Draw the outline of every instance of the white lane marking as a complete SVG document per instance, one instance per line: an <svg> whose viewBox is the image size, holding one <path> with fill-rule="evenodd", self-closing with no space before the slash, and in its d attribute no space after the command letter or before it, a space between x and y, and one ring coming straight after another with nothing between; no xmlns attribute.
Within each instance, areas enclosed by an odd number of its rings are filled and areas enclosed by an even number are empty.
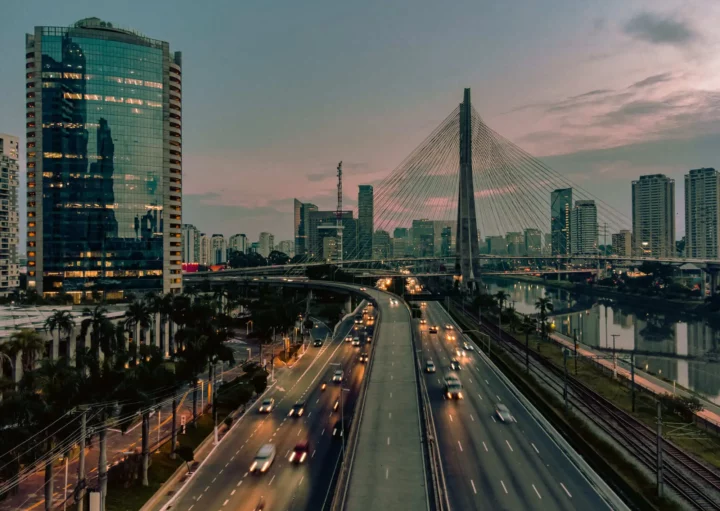
<svg viewBox="0 0 720 511"><path fill-rule="evenodd" d="M386 480L389 479L389 468L386 468Z"/></svg>
<svg viewBox="0 0 720 511"><path fill-rule="evenodd" d="M243 476L244 478L248 476L249 472L246 472Z"/></svg>
<svg viewBox="0 0 720 511"><path fill-rule="evenodd" d="M483 400L482 396L479 394L478 393L478 397L481 399L479 400Z"/></svg>
<svg viewBox="0 0 720 511"><path fill-rule="evenodd" d="M451 422L455 422L453 420L452 414L449 414L449 415Z"/></svg>
<svg viewBox="0 0 720 511"><path fill-rule="evenodd" d="M232 489L231 496L235 494L236 490L234 489L233 491Z"/></svg>
<svg viewBox="0 0 720 511"><path fill-rule="evenodd" d="M532 447L533 447L537 454L539 454L539 452L537 448L534 444L535 443L531 443Z"/></svg>
<svg viewBox="0 0 720 511"><path fill-rule="evenodd" d="M304 479L304 476L302 476L300 482L299 481L298 486L301 485Z"/></svg>
<svg viewBox="0 0 720 511"><path fill-rule="evenodd" d="M540 494L534 484L532 484L532 486L539 499L543 499L542 498Z"/></svg>
<svg viewBox="0 0 720 511"><path fill-rule="evenodd" d="M276 476L274 474L268 484L268 486L270 486L274 480Z"/></svg>
<svg viewBox="0 0 720 511"><path fill-rule="evenodd" d="M204 493L205 491L206 493L209 488L209 486L207 486L204 491Z"/></svg>
<svg viewBox="0 0 720 511"><path fill-rule="evenodd" d="M311 456L312 459L315 455L316 451L317 450L314 450Z"/></svg>
<svg viewBox="0 0 720 511"><path fill-rule="evenodd" d="M497 397L498 401L502 401L500 397L497 395L496 394L496 399Z"/></svg>
<svg viewBox="0 0 720 511"><path fill-rule="evenodd" d="M389 395L390 398L392 398L392 392L390 392Z"/></svg>
<svg viewBox="0 0 720 511"><path fill-rule="evenodd" d="M482 442L486 452L488 452L488 449L484 441Z"/></svg>
<svg viewBox="0 0 720 511"><path fill-rule="evenodd" d="M392 419L392 412L389 412L388 415L389 417L387 418Z"/></svg>
<svg viewBox="0 0 720 511"><path fill-rule="evenodd" d="M195 505L191 505L188 509L188 511L191 511L194 506Z"/></svg>
<svg viewBox="0 0 720 511"><path fill-rule="evenodd" d="M489 383L487 379L485 380L486 384L490 385L489 384Z"/></svg>
<svg viewBox="0 0 720 511"><path fill-rule="evenodd" d="M203 496L202 494L197 498L196 502L198 502Z"/></svg>
<svg viewBox="0 0 720 511"><path fill-rule="evenodd" d="M472 383L472 379L469 378L469 382Z"/></svg>
<svg viewBox="0 0 720 511"><path fill-rule="evenodd" d="M232 456L231 459L232 462L235 458L235 456Z"/></svg>
<svg viewBox="0 0 720 511"><path fill-rule="evenodd" d="M299 436L301 432L301 430L298 430L297 436Z"/></svg>
<svg viewBox="0 0 720 511"><path fill-rule="evenodd" d="M506 440L506 444L507 444L511 451L512 452L514 452L513 449L508 440Z"/></svg>
<svg viewBox="0 0 720 511"><path fill-rule="evenodd" d="M508 494L508 491L505 485L504 486L504 482L502 480L500 481L504 491L505 491L506 494Z"/></svg>
<svg viewBox="0 0 720 511"><path fill-rule="evenodd" d="M228 463L226 463L225 467L226 469L229 465L229 461Z"/></svg>
<svg viewBox="0 0 720 511"><path fill-rule="evenodd" d="M223 504L223 506L227 505L227 504L229 501L229 499L226 499Z"/></svg>
<svg viewBox="0 0 720 511"><path fill-rule="evenodd" d="M321 433L321 436L324 435L325 429L323 429Z"/></svg>
<svg viewBox="0 0 720 511"><path fill-rule="evenodd" d="M439 385L441 382L439 378L437 380Z"/></svg>
<svg viewBox="0 0 720 511"><path fill-rule="evenodd" d="M491 416L491 419L494 421L492 422L497 422L494 416Z"/></svg>
<svg viewBox="0 0 720 511"><path fill-rule="evenodd" d="M316 401L316 405L319 401L319 397Z"/></svg>
<svg viewBox="0 0 720 511"><path fill-rule="evenodd" d="M572 496L568 489L565 486L562 482L560 484L561 486L570 498L572 498Z"/></svg>
<svg viewBox="0 0 720 511"><path fill-rule="evenodd" d="M214 478L212 481L213 484L215 482L217 478Z"/></svg>
<svg viewBox="0 0 720 511"><path fill-rule="evenodd" d="M472 414L470 414L471 421L475 422L474 421L474 419Z"/></svg>
<svg viewBox="0 0 720 511"><path fill-rule="evenodd" d="M309 418L311 416L312 412L309 412L307 418Z"/></svg>
<svg viewBox="0 0 720 511"><path fill-rule="evenodd" d="M458 439L458 444L461 452L463 452L463 449L460 441Z"/></svg>
<svg viewBox="0 0 720 511"><path fill-rule="evenodd" d="M236 487L239 487L242 483L244 481L240 480L237 484Z"/></svg>
<svg viewBox="0 0 720 511"><path fill-rule="evenodd" d="M476 488L474 484L474 482L472 479L470 480L472 488L474 493L477 494L477 492Z"/></svg>
<svg viewBox="0 0 720 511"><path fill-rule="evenodd" d="M224 468L219 471L219 475L222 474L223 470L224 471Z"/></svg>
<svg viewBox="0 0 720 511"><path fill-rule="evenodd" d="M237 450L235 454L238 455L240 451L241 450Z"/></svg>

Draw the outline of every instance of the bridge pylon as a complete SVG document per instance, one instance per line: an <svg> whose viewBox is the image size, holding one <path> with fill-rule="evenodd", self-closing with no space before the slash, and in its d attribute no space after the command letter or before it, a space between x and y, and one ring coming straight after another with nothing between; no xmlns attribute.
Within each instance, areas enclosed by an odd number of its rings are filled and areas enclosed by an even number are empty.
<svg viewBox="0 0 720 511"><path fill-rule="evenodd" d="M465 88L463 101L460 105L459 140L459 149L460 153L459 164L459 180L457 226L456 231L456 273L461 279L461 287L468 291L474 291L479 287L480 279L479 262L477 258L479 250L472 163L472 110L470 88Z"/></svg>

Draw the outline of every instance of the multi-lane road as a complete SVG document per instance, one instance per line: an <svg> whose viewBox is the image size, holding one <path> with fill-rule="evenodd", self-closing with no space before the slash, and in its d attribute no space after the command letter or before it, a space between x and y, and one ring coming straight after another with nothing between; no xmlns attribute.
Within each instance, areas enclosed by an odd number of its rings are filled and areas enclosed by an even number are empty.
<svg viewBox="0 0 720 511"><path fill-rule="evenodd" d="M438 372L425 374L451 508L456 510L485 509L533 509L552 510L607 509L611 507L590 482L576 467L479 354L474 350L458 356L456 351L465 340L454 321L438 303L428 302L423 312L427 325L415 321L423 353L423 360L432 359ZM454 371L463 385L463 400L445 399L443 381L445 373L449 372L452 358L460 362L460 370ZM513 418L508 422L501 422L494 411L497 403L505 404ZM431 325L439 326L437 334L428 332ZM456 340L448 339L448 334L456 336Z"/></svg>
<svg viewBox="0 0 720 511"><path fill-rule="evenodd" d="M275 399L275 407L269 414L258 413L258 401L230 431L171 504L173 511L235 511L254 510L262 498L267 509L290 510L320 509L332 499L331 486L341 455L341 412L345 410L345 429L349 425L360 385L365 373L365 364L360 362L360 352L372 353L372 344L355 347L344 339L354 328L354 321L351 317L339 327L337 336L320 347L310 346L304 356L292 367L276 372L277 380L263 397ZM275 461L265 474L250 474L249 470L258 451L264 444L273 444L277 451ZM309 442L308 459L302 464L293 464L288 460L297 443ZM290 411L297 402L305 402L303 417L287 417ZM344 378L341 384L331 382L333 372L341 367L344 372ZM341 389L349 389L344 394L341 407ZM327 389L321 390L322 382L327 382Z"/></svg>

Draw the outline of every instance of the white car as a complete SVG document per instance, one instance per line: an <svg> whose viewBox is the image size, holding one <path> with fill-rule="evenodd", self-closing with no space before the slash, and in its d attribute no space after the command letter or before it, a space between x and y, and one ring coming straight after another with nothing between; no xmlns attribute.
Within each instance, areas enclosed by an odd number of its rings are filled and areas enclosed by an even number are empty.
<svg viewBox="0 0 720 511"><path fill-rule="evenodd" d="M269 413L273 410L275 402L276 401L272 398L268 398L263 400L258 410L259 413Z"/></svg>
<svg viewBox="0 0 720 511"><path fill-rule="evenodd" d="M360 340L358 337L354 337L352 341L352 346L357 347L361 346L360 345Z"/></svg>
<svg viewBox="0 0 720 511"><path fill-rule="evenodd" d="M332 380L333 382L338 383L342 382L343 376L343 371L341 370L335 370Z"/></svg>
<svg viewBox="0 0 720 511"><path fill-rule="evenodd" d="M353 339L354 338L350 335L349 335L345 337L345 342L351 342Z"/></svg>
<svg viewBox="0 0 720 511"><path fill-rule="evenodd" d="M259 449L251 466L249 471L252 473L258 472L263 473L267 472L274 460L276 455L276 447L272 444L265 444Z"/></svg>
<svg viewBox="0 0 720 511"><path fill-rule="evenodd" d="M397 299L391 299L390 301L390 305L393 306L397 306L398 304L398 303Z"/></svg>
<svg viewBox="0 0 720 511"><path fill-rule="evenodd" d="M513 419L506 405L499 403L496 406L496 414L502 422L512 422Z"/></svg>
<svg viewBox="0 0 720 511"><path fill-rule="evenodd" d="M428 373L435 373L436 371L436 367L433 361L431 360L427 360L425 366L427 374Z"/></svg>
<svg viewBox="0 0 720 511"><path fill-rule="evenodd" d="M463 346L466 351L474 351L474 346L468 343L469 342L464 342Z"/></svg>

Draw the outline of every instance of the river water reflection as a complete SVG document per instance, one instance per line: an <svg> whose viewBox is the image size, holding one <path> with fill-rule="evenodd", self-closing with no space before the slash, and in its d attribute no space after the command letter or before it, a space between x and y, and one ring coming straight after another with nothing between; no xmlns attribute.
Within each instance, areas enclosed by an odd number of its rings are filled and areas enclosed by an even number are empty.
<svg viewBox="0 0 720 511"><path fill-rule="evenodd" d="M620 304L610 299L574 295L568 291L507 279L485 279L489 292L494 294L501 289L508 293L517 311L523 314L536 314L534 305L539 297L548 297L552 299L555 312L554 320L556 331L570 337L576 334L579 342L592 347L613 349L613 337L616 350L636 350L636 367L642 369L700 393L713 402L720 405L720 351L718 347L719 330L710 326L706 320L685 317L679 314L651 313L625 303Z"/></svg>

